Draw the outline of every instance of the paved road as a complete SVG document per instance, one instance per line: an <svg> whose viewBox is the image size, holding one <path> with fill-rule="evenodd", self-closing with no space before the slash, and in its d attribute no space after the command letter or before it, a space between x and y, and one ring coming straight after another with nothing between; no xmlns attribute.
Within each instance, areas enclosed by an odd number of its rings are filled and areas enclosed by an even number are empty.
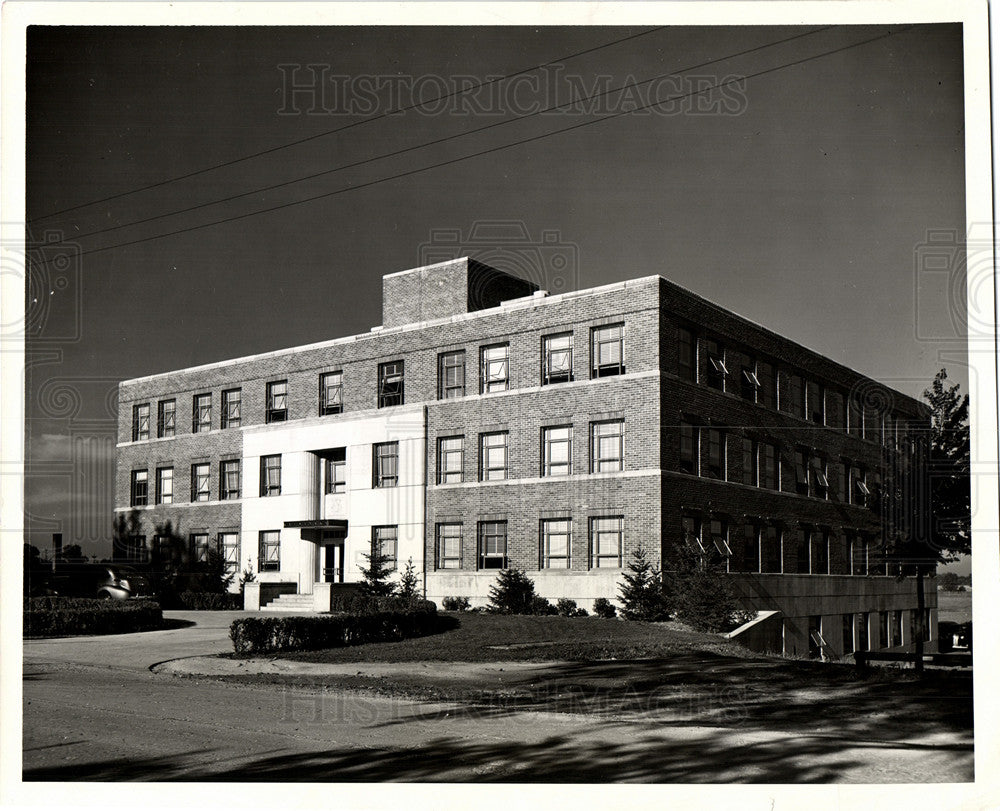
<svg viewBox="0 0 1000 811"><path fill-rule="evenodd" d="M195 621L191 627L135 635L25 642L24 661L24 780L455 781L579 782L608 781L701 782L921 782L970 780L972 766L971 735L946 733L916 740L845 738L843 730L817 729L797 734L697 725L697 718L677 719L651 715L598 719L583 715L509 711L499 705L472 713L458 705L440 705L352 693L237 685L150 672L150 666L175 658L228 650L227 628L234 614L169 612L171 619Z"/></svg>

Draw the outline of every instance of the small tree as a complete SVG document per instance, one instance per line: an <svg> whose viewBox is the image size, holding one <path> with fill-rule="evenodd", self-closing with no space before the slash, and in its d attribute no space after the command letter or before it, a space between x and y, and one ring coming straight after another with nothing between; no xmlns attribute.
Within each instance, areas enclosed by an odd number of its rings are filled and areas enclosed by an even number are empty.
<svg viewBox="0 0 1000 811"><path fill-rule="evenodd" d="M241 594L244 592L246 584L251 583L256 581L256 574L252 565L252 559L248 556L246 565L240 576L239 585Z"/></svg>
<svg viewBox="0 0 1000 811"><path fill-rule="evenodd" d="M623 575L623 582L618 587L622 607L621 614L625 620L651 621L669 620L669 613L664 594L660 572L653 565L647 557L644 548L640 545L633 553L627 568Z"/></svg>
<svg viewBox="0 0 1000 811"><path fill-rule="evenodd" d="M673 550L669 566L664 573L665 585L671 606L677 616L697 630L715 633L729 629L743 620L746 613L742 611L734 589L725 572L724 561L709 561L704 554L685 545Z"/></svg>
<svg viewBox="0 0 1000 811"><path fill-rule="evenodd" d="M360 588L361 593L370 597L384 597L392 595L396 587L389 579L394 568L391 564L393 560L391 556L384 554L381 549L373 542L370 553L362 553L368 565L359 567L363 578Z"/></svg>
<svg viewBox="0 0 1000 811"><path fill-rule="evenodd" d="M535 593L533 581L528 577L524 571L515 567L500 571L496 583L489 588L490 609L498 613L511 614L529 614L534 613Z"/></svg>
<svg viewBox="0 0 1000 811"><path fill-rule="evenodd" d="M412 557L410 557L401 575L399 586L399 596L406 599L415 600L422 596L419 592L419 581Z"/></svg>

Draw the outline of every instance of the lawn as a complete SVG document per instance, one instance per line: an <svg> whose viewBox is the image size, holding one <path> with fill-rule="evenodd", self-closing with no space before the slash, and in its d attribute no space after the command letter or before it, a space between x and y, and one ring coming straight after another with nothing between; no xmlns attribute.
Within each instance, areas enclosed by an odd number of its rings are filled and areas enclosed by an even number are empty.
<svg viewBox="0 0 1000 811"><path fill-rule="evenodd" d="M401 697L461 702L465 713L494 715L526 710L584 714L595 718L646 717L668 723L786 730L800 734L847 734L877 740L891 729L893 735L918 736L934 732L967 732L972 728L971 674L930 670L920 678L911 670L876 668L862 676L849 664L799 660L756 654L714 635L694 632L677 623L644 623L602 619L443 613L448 628L430 636L402 641L279 655L280 659L333 664L357 664L357 670L323 675L262 674L222 677L227 681L256 684L271 683L314 690L367 690ZM405 663L399 669L385 663Z"/></svg>
<svg viewBox="0 0 1000 811"><path fill-rule="evenodd" d="M282 654L282 658L317 663L435 661L440 662L571 661L646 658L693 650L736 653L744 650L714 635L695 632L677 623L643 623L601 619L596 617L572 618L557 616L496 615L464 612L441 612L442 631L434 635L395 642Z"/></svg>

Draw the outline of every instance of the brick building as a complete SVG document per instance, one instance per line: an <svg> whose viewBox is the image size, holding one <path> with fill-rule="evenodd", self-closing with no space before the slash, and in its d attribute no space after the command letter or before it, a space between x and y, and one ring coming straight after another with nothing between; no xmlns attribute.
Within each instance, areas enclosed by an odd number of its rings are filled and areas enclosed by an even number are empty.
<svg viewBox="0 0 1000 811"><path fill-rule="evenodd" d="M914 496L903 485L920 458L915 438L929 420L925 406L655 276L550 297L526 282L466 258L385 276L383 282L383 325L364 334L126 381L120 385L116 511L137 511L142 529L134 548L157 550L157 527L168 519L188 537L193 557L216 544L234 569L254 568L258 581L245 590L248 608L271 602L323 611L336 584L360 580L361 556L378 543L402 567L412 557L430 599L464 595L482 605L499 568L526 568L545 598L568 597L589 608L596 597L615 598L623 567L640 544L656 558L685 543L725 562L748 607L763 612L743 637L756 647L840 657L858 647L907 649L917 624L914 580L894 577L880 552L888 533L906 531ZM936 606L930 593L924 627L935 636Z"/></svg>

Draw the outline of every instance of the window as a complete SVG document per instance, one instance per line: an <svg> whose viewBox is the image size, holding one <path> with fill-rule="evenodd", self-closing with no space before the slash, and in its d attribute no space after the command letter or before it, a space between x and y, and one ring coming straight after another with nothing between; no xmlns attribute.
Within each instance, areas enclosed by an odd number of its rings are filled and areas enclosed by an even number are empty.
<svg viewBox="0 0 1000 811"><path fill-rule="evenodd" d="M847 656L855 652L855 648L854 633L856 624L855 615L851 614L844 614L842 617L842 641L843 655Z"/></svg>
<svg viewBox="0 0 1000 811"><path fill-rule="evenodd" d="M372 530L372 556L382 556L385 560L385 567L393 572L397 567L398 526L374 526Z"/></svg>
<svg viewBox="0 0 1000 811"><path fill-rule="evenodd" d="M769 363L758 361L756 372L759 384L757 392L757 402L761 405L774 410L776 404L776 396L774 367Z"/></svg>
<svg viewBox="0 0 1000 811"><path fill-rule="evenodd" d="M373 445L373 488L379 488L397 487L398 483L398 442L381 443Z"/></svg>
<svg viewBox="0 0 1000 811"><path fill-rule="evenodd" d="M709 387L722 391L726 390L726 379L729 372L725 361L724 352L714 340L704 340L703 346L706 364L705 368L706 374L705 381Z"/></svg>
<svg viewBox="0 0 1000 811"><path fill-rule="evenodd" d="M841 393L828 389L824 389L825 401L825 407L826 425L841 431L846 430L846 416L844 410L844 400Z"/></svg>
<svg viewBox="0 0 1000 811"><path fill-rule="evenodd" d="M789 406L786 412L803 419L806 417L805 400L805 391L803 378L796 374L789 374L788 378Z"/></svg>
<svg viewBox="0 0 1000 811"><path fill-rule="evenodd" d="M678 376L683 380L691 382L696 382L695 348L695 341L694 337L690 331L681 327L678 331Z"/></svg>
<svg viewBox="0 0 1000 811"><path fill-rule="evenodd" d="M325 493L330 494L346 492L346 448L338 448L331 451L330 456L325 459Z"/></svg>
<svg viewBox="0 0 1000 811"><path fill-rule="evenodd" d="M404 364L402 360L398 360L380 364L378 368L378 395L377 404L379 408L403 405L404 401Z"/></svg>
<svg viewBox="0 0 1000 811"><path fill-rule="evenodd" d="M205 563L208 561L209 547L209 535L206 533L195 533L190 535L189 539L191 556L192 560L197 563Z"/></svg>
<svg viewBox="0 0 1000 811"><path fill-rule="evenodd" d="M506 479L508 474L508 431L501 432L485 433L480 435L480 481L486 481Z"/></svg>
<svg viewBox="0 0 1000 811"><path fill-rule="evenodd" d="M239 499L241 496L241 464L239 459L225 460L220 463L220 499L225 500Z"/></svg>
<svg viewBox="0 0 1000 811"><path fill-rule="evenodd" d="M211 394L201 394L193 396L192 432L194 433L211 431Z"/></svg>
<svg viewBox="0 0 1000 811"><path fill-rule="evenodd" d="M710 538L706 539L710 542L709 550L711 558L715 561L727 560L732 556L732 552L728 542L729 534L727 521L720 519L713 519L709 522Z"/></svg>
<svg viewBox="0 0 1000 811"><path fill-rule="evenodd" d="M808 452L800 449L795 451L795 461L796 491L799 495L808 496L810 493L809 480L809 457Z"/></svg>
<svg viewBox="0 0 1000 811"><path fill-rule="evenodd" d="M748 437L742 437L742 484L750 486L758 486L758 455L759 449L757 443Z"/></svg>
<svg viewBox="0 0 1000 811"><path fill-rule="evenodd" d="M225 564L225 569L227 574L238 574L240 565L239 533L233 532L220 532L217 537L217 544L218 550Z"/></svg>
<svg viewBox="0 0 1000 811"><path fill-rule="evenodd" d="M259 531L258 567L258 571L262 572L269 571L278 571L280 568L280 531L277 530Z"/></svg>
<svg viewBox="0 0 1000 811"><path fill-rule="evenodd" d="M891 612L891 640L893 648L903 645L903 612L896 610Z"/></svg>
<svg viewBox="0 0 1000 811"><path fill-rule="evenodd" d="M682 532L684 540L688 547L693 551L703 554L707 551L702 541L702 528L700 519L694 516L682 516Z"/></svg>
<svg viewBox="0 0 1000 811"><path fill-rule="evenodd" d="M591 473L614 472L624 470L624 419L591 423Z"/></svg>
<svg viewBox="0 0 1000 811"><path fill-rule="evenodd" d="M436 525L436 569L461 569L462 524L458 523L442 523Z"/></svg>
<svg viewBox="0 0 1000 811"><path fill-rule="evenodd" d="M281 455L268 455L261 457L260 466L260 497L280 496L281 492Z"/></svg>
<svg viewBox="0 0 1000 811"><path fill-rule="evenodd" d="M761 571L767 573L782 573L783 567L782 542L783 538L781 529L774 525L769 525L762 531L761 542Z"/></svg>
<svg viewBox="0 0 1000 811"><path fill-rule="evenodd" d="M869 406L864 409L863 422L864 420L864 437L868 440L876 443L881 442L881 427L882 419L879 407L875 407Z"/></svg>
<svg viewBox="0 0 1000 811"><path fill-rule="evenodd" d="M866 506L871 493L866 483L866 473L863 469L856 467L851 467L851 475L853 480L852 487L852 503L861 506Z"/></svg>
<svg viewBox="0 0 1000 811"><path fill-rule="evenodd" d="M320 416L343 413L343 373L338 371L321 374L319 378L319 412Z"/></svg>
<svg viewBox="0 0 1000 811"><path fill-rule="evenodd" d="M505 343L482 347L481 352L481 393L487 393L507 390L509 386L509 345Z"/></svg>
<svg viewBox="0 0 1000 811"><path fill-rule="evenodd" d="M157 468L156 495L156 504L168 504L172 503L173 487L173 467Z"/></svg>
<svg viewBox="0 0 1000 811"><path fill-rule="evenodd" d="M266 423L285 422L288 418L287 397L288 389L286 380L266 383L266 412L265 419Z"/></svg>
<svg viewBox="0 0 1000 811"><path fill-rule="evenodd" d="M146 506L148 503L148 470L134 470L131 474L131 495L130 502L131 506Z"/></svg>
<svg viewBox="0 0 1000 811"><path fill-rule="evenodd" d="M697 475L699 471L699 462L698 441L699 433L697 427L682 420L680 424L679 468L681 472Z"/></svg>
<svg viewBox="0 0 1000 811"><path fill-rule="evenodd" d="M507 556L507 521L488 521L480 522L478 526L479 569L504 569L508 567Z"/></svg>
<svg viewBox="0 0 1000 811"><path fill-rule="evenodd" d="M813 531L811 534L811 560L810 571L814 574L829 574L829 563L830 559L829 550L829 532L825 531Z"/></svg>
<svg viewBox="0 0 1000 811"><path fill-rule="evenodd" d="M438 439L437 476L438 484L461 483L464 479L464 436L455 436L451 437L442 437Z"/></svg>
<svg viewBox="0 0 1000 811"><path fill-rule="evenodd" d="M564 333L556 335L546 336L542 338L542 353L543 357L542 380L542 385L572 381L573 355L573 333Z"/></svg>
<svg viewBox="0 0 1000 811"><path fill-rule="evenodd" d="M191 502L202 502L210 500L210 463L198 463L191 466Z"/></svg>
<svg viewBox="0 0 1000 811"><path fill-rule="evenodd" d="M807 381L805 385L806 411L807 418L813 422L820 425L824 424L825 419L824 410L824 404L822 396L822 391L818 383L813 381Z"/></svg>
<svg viewBox="0 0 1000 811"><path fill-rule="evenodd" d="M890 615L888 611L881 611L879 614L879 648L884 648L888 647L890 623Z"/></svg>
<svg viewBox="0 0 1000 811"><path fill-rule="evenodd" d="M866 651L870 650L869 628L870 620L870 613L866 613L858 614L858 625L857 650L862 651Z"/></svg>
<svg viewBox="0 0 1000 811"><path fill-rule="evenodd" d="M150 407L148 403L137 405L133 406L132 431L132 441L148 440L150 436Z"/></svg>
<svg viewBox="0 0 1000 811"><path fill-rule="evenodd" d="M864 408L856 393L848 396L848 409L847 413L848 421L848 433L860 438L864 436Z"/></svg>
<svg viewBox="0 0 1000 811"><path fill-rule="evenodd" d="M450 352L443 353L438 356L438 399L450 399L465 396L465 354L464 350Z"/></svg>
<svg viewBox="0 0 1000 811"><path fill-rule="evenodd" d="M805 574L810 573L810 531L802 526L796 529L795 547L796 563L796 573Z"/></svg>
<svg viewBox="0 0 1000 811"><path fill-rule="evenodd" d="M556 476L569 475L572 471L572 445L573 431L572 426L562 426L542 428L542 476Z"/></svg>
<svg viewBox="0 0 1000 811"><path fill-rule="evenodd" d="M767 489L774 490L780 490L779 465L779 456L777 447L773 444L765 443L760 446L759 452L760 462L760 486Z"/></svg>
<svg viewBox="0 0 1000 811"><path fill-rule="evenodd" d="M158 406L157 429L157 436L161 438L175 436L176 422L176 401L171 399L159 402Z"/></svg>
<svg viewBox="0 0 1000 811"><path fill-rule="evenodd" d="M569 569L571 564L571 521L567 519L546 519L541 521L540 566L544 569L552 568Z"/></svg>
<svg viewBox="0 0 1000 811"><path fill-rule="evenodd" d="M829 497L829 483L827 475L827 468L826 461L820 457L815 456L810 459L810 471L811 485L813 489L813 495L819 498L826 499Z"/></svg>
<svg viewBox="0 0 1000 811"><path fill-rule="evenodd" d="M591 330L591 376L595 378L625 374L623 344L624 324L618 324L609 326L596 327Z"/></svg>
<svg viewBox="0 0 1000 811"><path fill-rule="evenodd" d="M851 536L848 542L849 554L851 562L851 574L857 576L865 576L868 572L868 545L864 538L857 536Z"/></svg>
<svg viewBox="0 0 1000 811"><path fill-rule="evenodd" d="M621 568L622 564L623 536L623 517L596 517L590 519L590 568Z"/></svg>
<svg viewBox="0 0 1000 811"><path fill-rule="evenodd" d="M722 431L710 427L707 431L707 455L705 467L701 475L721 480L725 479L725 459L726 437Z"/></svg>
<svg viewBox="0 0 1000 811"><path fill-rule="evenodd" d="M748 572L760 572L760 529L757 524L748 522L744 525L743 550L743 555L741 564L741 571Z"/></svg>
<svg viewBox="0 0 1000 811"><path fill-rule="evenodd" d="M224 390L221 395L221 428L236 428L241 426L241 389L236 389Z"/></svg>
<svg viewBox="0 0 1000 811"><path fill-rule="evenodd" d="M740 375L740 394L742 398L752 402L756 402L758 390L760 386L760 382L752 364L742 368Z"/></svg>

